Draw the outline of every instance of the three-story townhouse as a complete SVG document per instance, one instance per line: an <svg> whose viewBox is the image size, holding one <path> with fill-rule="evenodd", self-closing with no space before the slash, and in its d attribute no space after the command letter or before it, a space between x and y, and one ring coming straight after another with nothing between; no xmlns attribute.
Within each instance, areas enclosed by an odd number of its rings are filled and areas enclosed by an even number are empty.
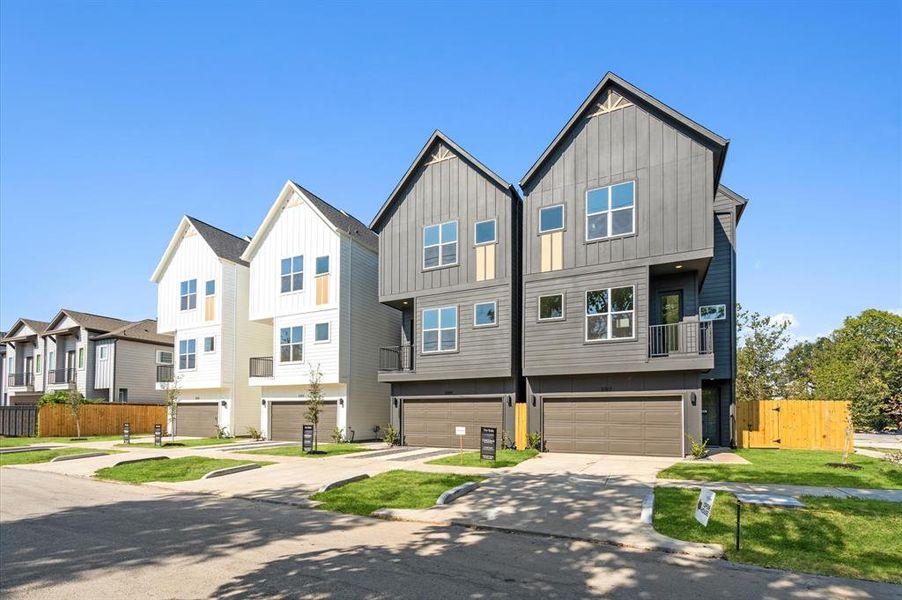
<svg viewBox="0 0 902 600"><path fill-rule="evenodd" d="M48 326L47 322L19 317L2 339L6 346L6 377L3 383L7 405L35 404L43 393L44 387L43 359L44 353L44 342L42 335Z"/></svg>
<svg viewBox="0 0 902 600"><path fill-rule="evenodd" d="M519 183L524 191L523 248L523 370L526 377L529 431L541 433L547 451L677 456L687 453L689 437L725 444L730 442L735 368L735 227L747 201L719 184L729 142L610 72L603 78Z"/></svg>
<svg viewBox="0 0 902 600"><path fill-rule="evenodd" d="M273 440L299 440L305 420L312 373L318 370L324 401L317 429L317 439L327 441L337 427L346 440L364 440L376 437L389 420L389 385L377 382L378 348L392 342L401 321L398 312L379 303L377 286L378 242L376 235L363 223L294 182L286 182L241 258L250 264L250 319L266 326L270 332L266 351L249 358L249 385L262 392L260 418L263 434Z"/></svg>
<svg viewBox="0 0 902 600"><path fill-rule="evenodd" d="M480 426L496 427L500 444L503 432L511 439L514 434L514 406L522 392L520 372L520 234L521 202L517 190L438 130L432 134L370 225L379 235L379 300L403 314L393 345L381 349L379 381L391 383L392 424L400 430L403 443L414 446L478 447Z"/></svg>
<svg viewBox="0 0 902 600"><path fill-rule="evenodd" d="M158 332L174 334L174 366L158 368L157 386L162 390L175 386L180 389L174 428L179 436L213 436L219 427L231 435L245 435L249 427L259 428L260 389L248 386L248 362L250 357L259 355L270 346L269 327L248 320L248 296L249 266L240 256L247 247L248 241L186 215L181 220L150 280L158 285Z"/></svg>

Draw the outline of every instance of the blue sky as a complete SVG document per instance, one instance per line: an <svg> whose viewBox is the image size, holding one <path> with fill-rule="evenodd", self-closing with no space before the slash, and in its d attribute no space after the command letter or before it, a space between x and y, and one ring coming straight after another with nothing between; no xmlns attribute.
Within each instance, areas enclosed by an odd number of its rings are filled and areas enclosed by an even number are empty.
<svg viewBox="0 0 902 600"><path fill-rule="evenodd" d="M440 128L508 180L517 182L604 73L609 69L732 141L722 181L751 200L739 232L739 301L761 313L794 315L797 338L827 333L862 308L902 309L900 142L901 87L900 3L528 3L432 3L326 4L223 2L40 2L5 0L0 7L0 329L22 316L48 320L60 306L133 319L154 316L156 292L150 276L182 214L187 213L238 234L252 234L287 178L292 178L368 223L433 129Z"/></svg>

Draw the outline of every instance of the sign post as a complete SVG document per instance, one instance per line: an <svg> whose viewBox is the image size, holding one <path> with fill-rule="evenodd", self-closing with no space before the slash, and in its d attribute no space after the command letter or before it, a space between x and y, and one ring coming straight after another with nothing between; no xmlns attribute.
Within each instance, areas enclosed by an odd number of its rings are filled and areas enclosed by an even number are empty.
<svg viewBox="0 0 902 600"><path fill-rule="evenodd" d="M695 519L704 526L707 527L710 515L712 510L716 495L713 491L705 487L701 488L701 489L695 512Z"/></svg>
<svg viewBox="0 0 902 600"><path fill-rule="evenodd" d="M493 461L496 461L497 439L497 428L481 427L480 442L480 460Z"/></svg>
<svg viewBox="0 0 902 600"><path fill-rule="evenodd" d="M154 429L154 447L162 447L162 424L155 424Z"/></svg>
<svg viewBox="0 0 902 600"><path fill-rule="evenodd" d="M126 421L123 425L123 444L130 444L130 423Z"/></svg>
<svg viewBox="0 0 902 600"><path fill-rule="evenodd" d="M466 426L455 426L455 433L459 439L459 459L462 466L463 463L463 438L466 434Z"/></svg>
<svg viewBox="0 0 902 600"><path fill-rule="evenodd" d="M302 430L302 450L309 453L313 451L314 443L314 429L313 425L304 424Z"/></svg>

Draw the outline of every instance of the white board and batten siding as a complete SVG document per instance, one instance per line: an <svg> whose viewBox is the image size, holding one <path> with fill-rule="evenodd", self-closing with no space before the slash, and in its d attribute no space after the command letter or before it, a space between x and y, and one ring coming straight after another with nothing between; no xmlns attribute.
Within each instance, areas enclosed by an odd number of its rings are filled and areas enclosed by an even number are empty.
<svg viewBox="0 0 902 600"><path fill-rule="evenodd" d="M158 284L158 302L157 309L158 332L163 333L174 333L179 330L195 328L201 326L217 325L221 323L222 305L222 287L223 263L207 244L202 236L189 227L178 246ZM197 300L195 309L180 311L180 283L192 279L197 279ZM204 286L208 280L215 280L217 288L214 319L206 321L204 317Z"/></svg>

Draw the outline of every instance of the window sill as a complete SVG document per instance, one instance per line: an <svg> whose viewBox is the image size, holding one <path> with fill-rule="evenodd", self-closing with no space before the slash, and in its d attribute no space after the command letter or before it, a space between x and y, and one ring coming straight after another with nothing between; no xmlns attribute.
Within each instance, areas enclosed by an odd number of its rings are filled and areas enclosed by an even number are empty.
<svg viewBox="0 0 902 600"><path fill-rule="evenodd" d="M434 267L423 267L421 272L429 272L452 268L460 266L459 262L454 263L446 265L441 265Z"/></svg>
<svg viewBox="0 0 902 600"><path fill-rule="evenodd" d="M426 357L440 355L444 355L457 354L461 351L458 349L453 350L445 350L431 351L427 352L421 351L419 354L420 357Z"/></svg>
<svg viewBox="0 0 902 600"><path fill-rule="evenodd" d="M628 233L594 239L588 239L584 240L584 245L595 244L597 243L632 237L637 237L637 232Z"/></svg>
<svg viewBox="0 0 902 600"><path fill-rule="evenodd" d="M609 344L613 344L633 342L637 342L638 338L634 335L633 337L627 338L601 339L603 340L584 340L583 345L592 346L590 345Z"/></svg>

